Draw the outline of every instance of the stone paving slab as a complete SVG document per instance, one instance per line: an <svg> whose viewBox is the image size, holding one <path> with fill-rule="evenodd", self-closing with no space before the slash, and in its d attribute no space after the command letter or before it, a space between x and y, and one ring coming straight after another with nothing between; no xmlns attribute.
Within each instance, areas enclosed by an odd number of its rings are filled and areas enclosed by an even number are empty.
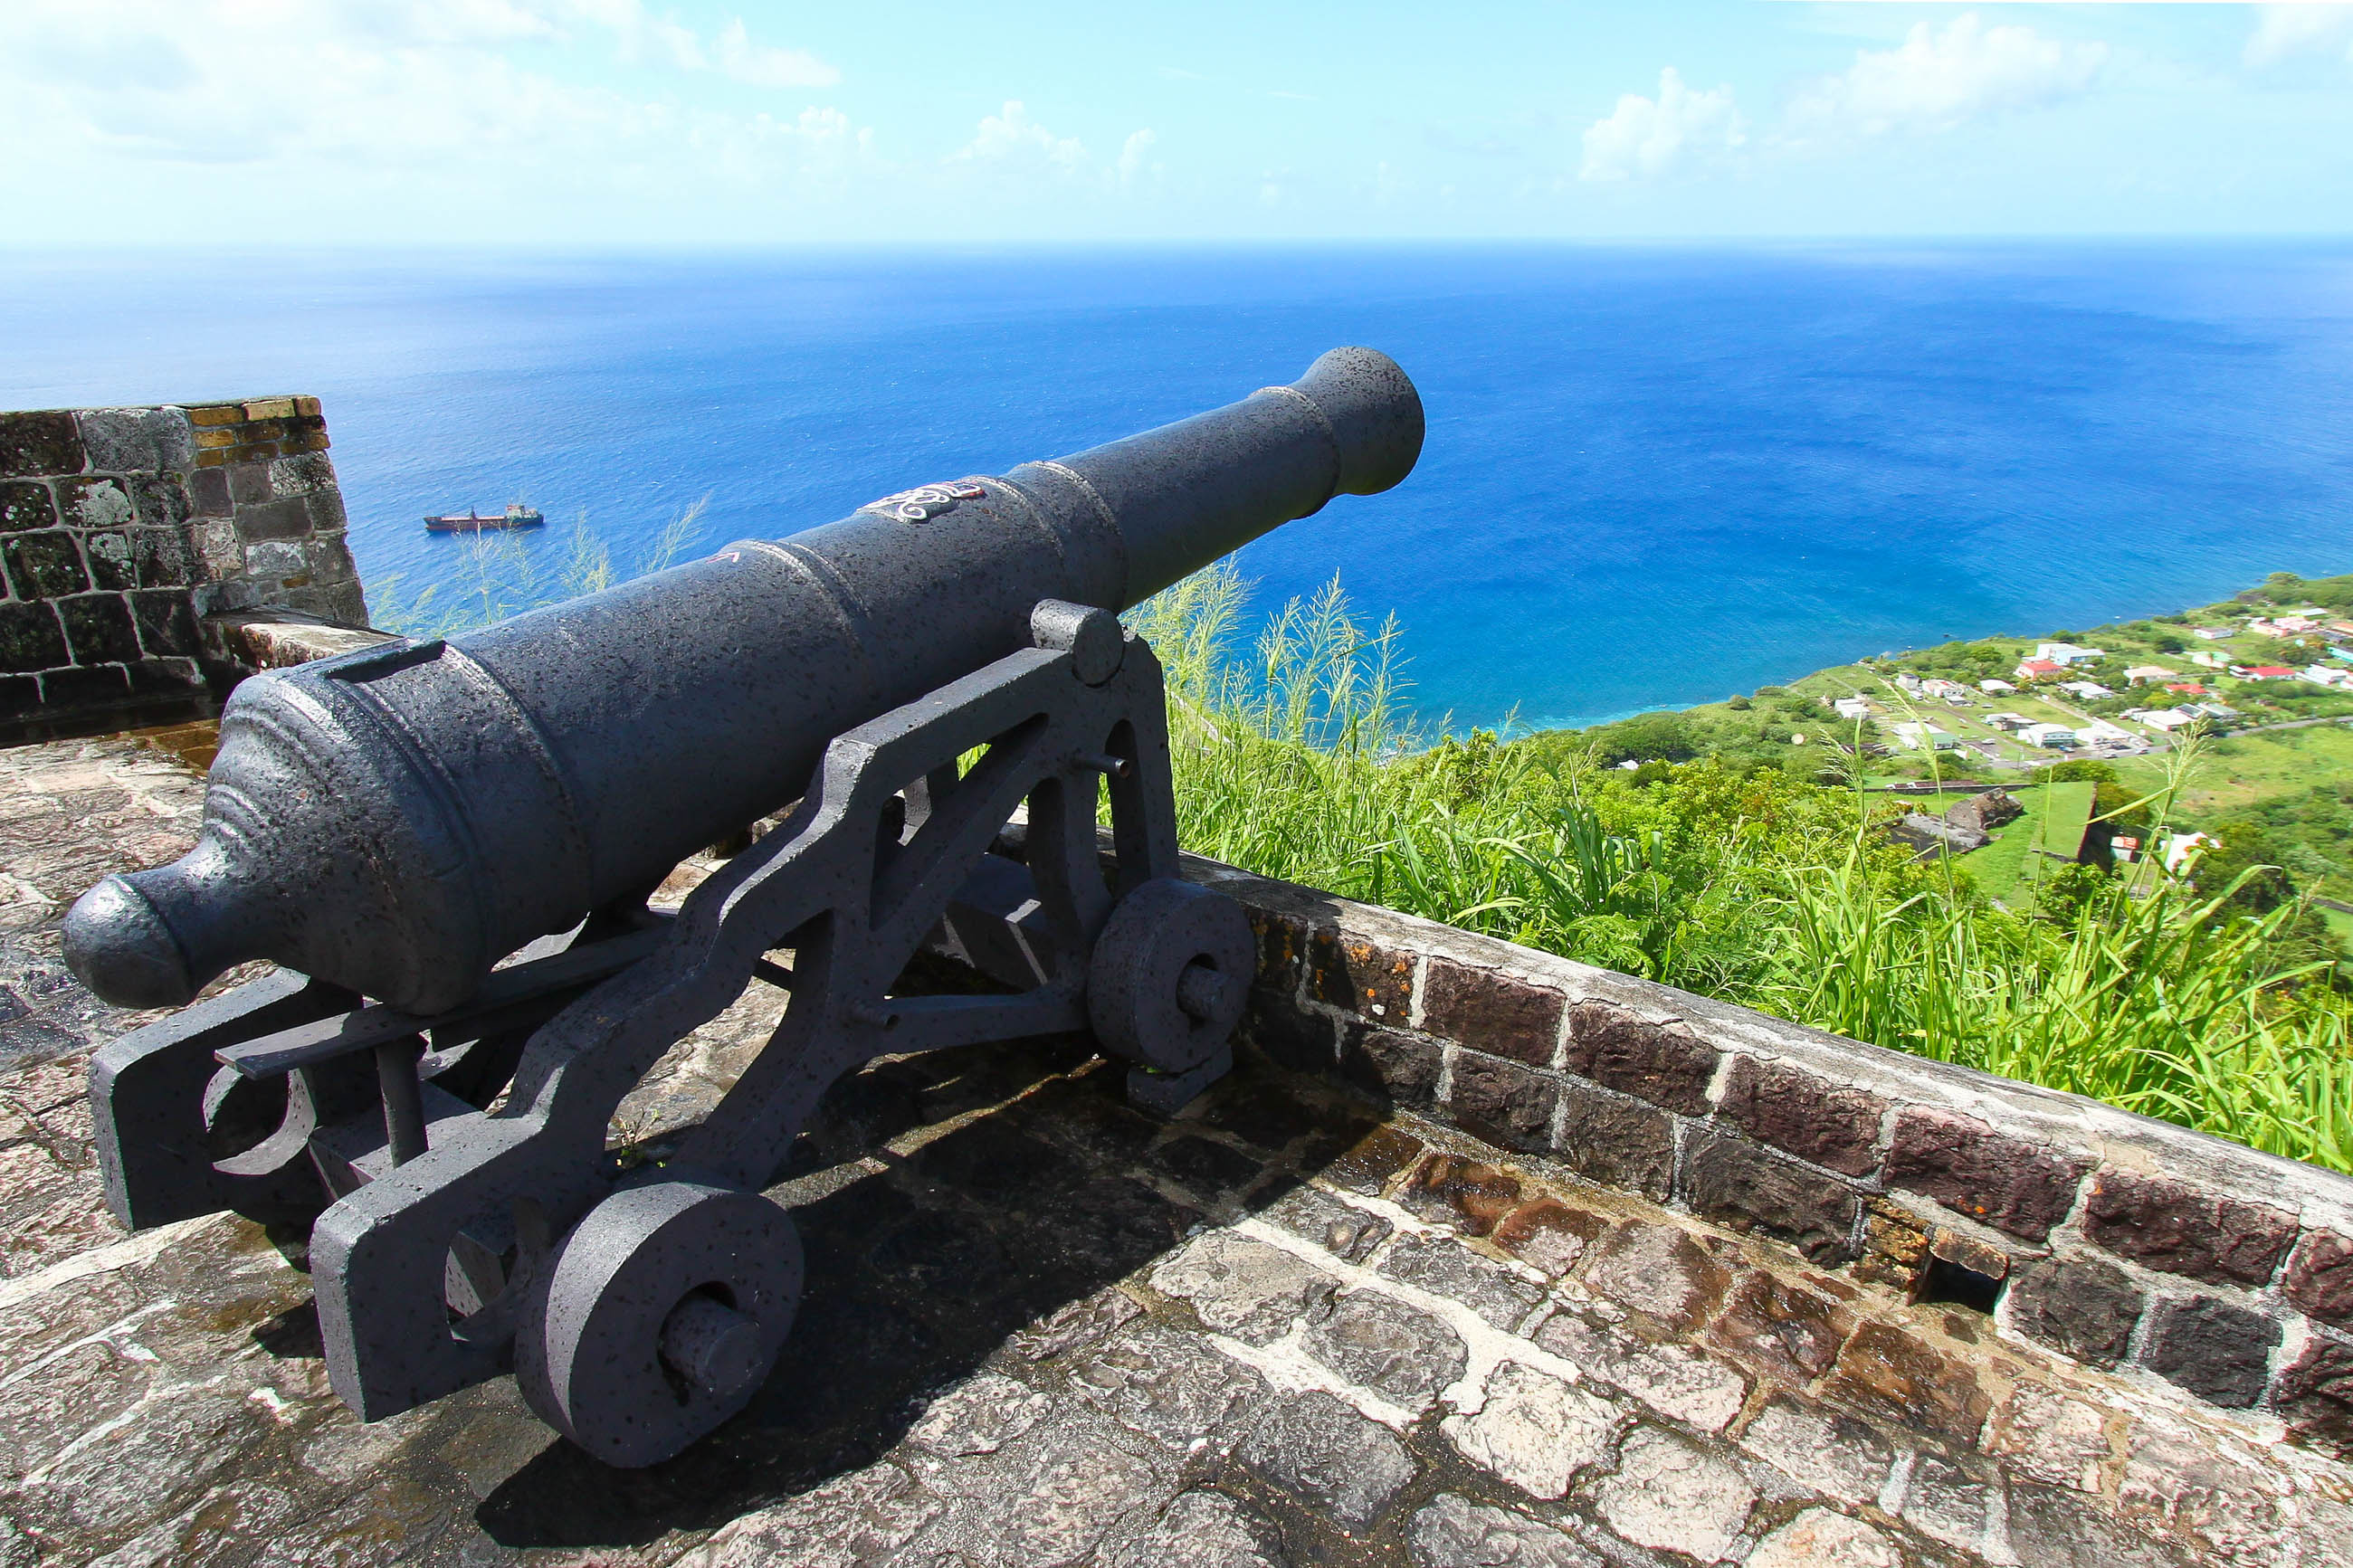
<svg viewBox="0 0 2353 1568"><path fill-rule="evenodd" d="M358 1424L327 1391L299 1236L219 1215L126 1238L98 1211L78 1089L82 1039L126 1025L64 984L16 1000L59 1031L0 1078L0 1201L11 1219L8 1277L0 1279L0 1563L767 1563L947 1568L1293 1564L1849 1565L2353 1563L2353 1471L2244 1420L2010 1342L1968 1308L1909 1302L1758 1237L1737 1236L1255 1060L1172 1122L1140 1115L1081 1038L882 1060L838 1086L770 1193L794 1214L807 1251L809 1290L786 1355L749 1410L682 1456L642 1472L609 1471L551 1436L502 1378L374 1426ZM105 742L0 752L0 791L21 786L40 833L7 838L7 868L54 910L75 890L59 878L178 851L196 799L136 745ZM732 1080L784 1001L757 986L738 1008L681 1045L616 1122L615 1142L652 1158ZM53 914L5 933L9 973L36 973ZM155 818L153 842L125 850L136 812Z"/></svg>

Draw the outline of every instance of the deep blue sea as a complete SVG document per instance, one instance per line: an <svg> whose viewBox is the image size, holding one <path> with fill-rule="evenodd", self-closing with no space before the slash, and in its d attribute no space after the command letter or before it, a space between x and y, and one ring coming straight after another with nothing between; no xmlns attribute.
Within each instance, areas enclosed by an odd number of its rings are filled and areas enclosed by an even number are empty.
<svg viewBox="0 0 2353 1568"><path fill-rule="evenodd" d="M638 255L0 256L0 407L148 403L301 391L323 397L364 574L405 595L455 568L463 545L422 533L422 514L527 497L560 523L584 510L625 563L697 498L710 498L699 544L793 532L906 485L1068 452L1293 379L1325 347L1363 342L1394 354L1419 384L1430 419L1421 467L1389 495L1340 500L1242 552L1264 606L1338 574L1365 611L1400 616L1423 712L1456 723L1565 724L1717 698L1874 651L1986 633L2068 629L2214 599L2272 571L2353 572L2353 247L1857 246L1756 248L1569 247ZM529 547L560 551L557 527Z"/></svg>

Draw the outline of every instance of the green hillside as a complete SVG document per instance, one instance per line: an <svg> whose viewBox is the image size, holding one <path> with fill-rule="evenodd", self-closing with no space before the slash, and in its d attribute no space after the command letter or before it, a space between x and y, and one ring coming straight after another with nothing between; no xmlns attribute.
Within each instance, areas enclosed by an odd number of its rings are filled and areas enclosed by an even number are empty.
<svg viewBox="0 0 2353 1568"><path fill-rule="evenodd" d="M2199 763L2170 812L2176 826L2208 833L2280 866L2299 890L2353 902L2353 690L2299 679L2254 679L2237 670L2353 667L2353 637L2328 626L2353 617L2353 575L2308 580L2280 573L2227 601L2147 619L2052 632L2039 638L1988 637L1887 654L1683 710L1653 712L1580 731L1543 731L1518 743L1552 765L1572 756L1610 765L1714 758L1744 770L1771 768L1805 780L1885 785L1908 780L1968 778L2010 788L2022 799L2034 772L2087 753L2025 743L2006 717L2078 731L2105 722L2130 739L2095 753L2127 799L2163 789L2179 737L2134 718L2137 711L2211 701L2232 711L2192 727L2206 733ZM2028 868L2021 825L1962 860L1979 889L2006 901ZM2056 679L2021 680L2015 671L2046 642L2099 650ZM1904 745L1897 725L1931 724L1958 743L1933 759ZM1966 690L1957 698L1906 689L1904 679L1952 681ZM2291 636L2267 635L2299 610L2320 626ZM1859 697L1871 710L1862 720L1841 717L1830 704ZM2082 679L2115 694L2088 697L2057 689ZM2064 838L2068 823L2052 822L2051 844ZM2010 683L2015 691L1983 691L1986 680ZM2135 682L2128 670L2167 670ZM2046 807L2030 805L2031 820L2040 824ZM2168 691L2192 683L2203 691Z"/></svg>

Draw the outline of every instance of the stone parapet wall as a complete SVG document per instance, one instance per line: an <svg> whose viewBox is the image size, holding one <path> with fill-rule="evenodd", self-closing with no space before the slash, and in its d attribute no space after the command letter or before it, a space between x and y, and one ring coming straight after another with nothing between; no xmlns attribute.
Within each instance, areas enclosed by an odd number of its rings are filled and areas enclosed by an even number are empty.
<svg viewBox="0 0 2353 1568"><path fill-rule="evenodd" d="M367 610L345 538L346 520L318 400L302 396L187 405L38 411L0 415L0 743L182 720L208 712L243 669L207 617L269 607L364 627Z"/></svg>
<svg viewBox="0 0 2353 1568"><path fill-rule="evenodd" d="M2075 1097L1853 1042L1672 989L1195 859L1187 872L1248 905L1261 947L1245 1040L1282 1065L1339 1076L1495 1142L1733 1230L1786 1241L1816 1265L1914 1296L1988 1306L2001 1333L2206 1405L2275 1422L2298 1441L2353 1452L2353 1180Z"/></svg>

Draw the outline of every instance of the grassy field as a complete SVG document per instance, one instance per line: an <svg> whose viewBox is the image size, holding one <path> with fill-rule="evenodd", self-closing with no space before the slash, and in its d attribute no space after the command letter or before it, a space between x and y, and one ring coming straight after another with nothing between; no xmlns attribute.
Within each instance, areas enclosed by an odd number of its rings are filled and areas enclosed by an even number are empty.
<svg viewBox="0 0 2353 1568"><path fill-rule="evenodd" d="M2191 821L2216 820L2277 795L2301 790L2331 777L2353 777L2353 725L2326 724L2270 733L2242 734L2217 741L2209 747L2210 765L2184 794L2180 810ZM2116 769L2130 782L2153 785L2161 780L2162 759L2119 759Z"/></svg>

